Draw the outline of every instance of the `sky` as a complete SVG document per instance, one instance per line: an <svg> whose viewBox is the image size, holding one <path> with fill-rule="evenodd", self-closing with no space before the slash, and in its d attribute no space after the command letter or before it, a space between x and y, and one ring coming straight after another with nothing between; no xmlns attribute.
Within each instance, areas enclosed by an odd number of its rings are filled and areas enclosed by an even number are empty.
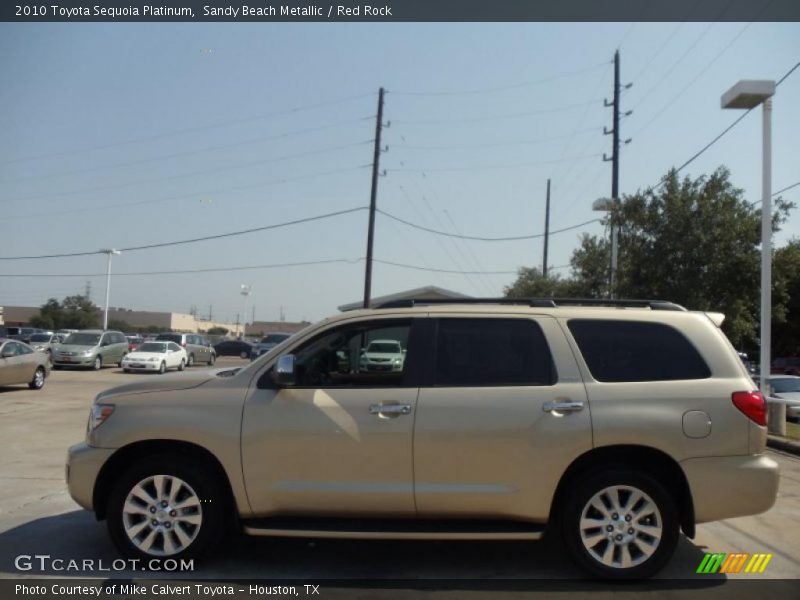
<svg viewBox="0 0 800 600"><path fill-rule="evenodd" d="M621 139L632 139L620 152L620 190L623 195L656 184L669 168L680 165L742 114L720 108L720 95L740 79L779 79L800 60L800 25L793 23L456 23L4 24L0 24L0 189L1 257L90 252L103 248L127 248L240 231L352 209L360 210L311 222L196 243L125 252L112 258L111 307L197 313L233 322L239 312L261 320L318 320L363 297L364 262L378 87L386 88L377 202L380 210L422 227L477 237L526 236L544 231L546 181L551 178L551 231L597 219L591 202L610 195L611 164L601 158L611 154L610 109L602 106L613 90L613 53L620 49L623 91ZM459 240L433 234L377 214L373 297L432 284L474 296L500 296L521 266L542 266L542 239L493 242ZM105 254L43 260L0 260L0 305L31 306L84 291L89 281L94 303L105 302ZM749 200L759 200L761 191L761 115L758 109L681 173L697 177L724 165ZM773 191L800 181L800 68L777 88L773 112ZM550 236L550 266L566 266L583 233L607 235L600 224L592 223ZM775 238L778 247L800 233L800 207ZM782 195L800 204L800 185ZM206 270L195 273L130 275L124 274ZM240 294L242 283L253 287L249 299Z"/></svg>

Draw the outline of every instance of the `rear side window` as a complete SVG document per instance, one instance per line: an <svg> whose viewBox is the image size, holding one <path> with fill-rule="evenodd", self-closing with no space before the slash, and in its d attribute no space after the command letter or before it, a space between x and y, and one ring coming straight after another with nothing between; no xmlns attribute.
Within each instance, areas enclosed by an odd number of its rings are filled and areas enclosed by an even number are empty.
<svg viewBox="0 0 800 600"><path fill-rule="evenodd" d="M438 326L434 384L438 386L552 386L556 378L551 354L543 333L538 324L527 319L440 319Z"/></svg>
<svg viewBox="0 0 800 600"><path fill-rule="evenodd" d="M568 326L594 379L601 382L634 382L703 379L711 376L710 369L694 347L684 335L672 327L659 323L585 319L573 319L568 322Z"/></svg>
<svg viewBox="0 0 800 600"><path fill-rule="evenodd" d="M180 344L182 340L182 334L159 334L155 340L162 341L171 341Z"/></svg>

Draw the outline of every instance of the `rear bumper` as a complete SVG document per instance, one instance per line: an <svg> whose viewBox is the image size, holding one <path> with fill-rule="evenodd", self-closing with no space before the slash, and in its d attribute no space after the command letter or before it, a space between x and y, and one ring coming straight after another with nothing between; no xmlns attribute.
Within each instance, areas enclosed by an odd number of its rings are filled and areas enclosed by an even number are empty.
<svg viewBox="0 0 800 600"><path fill-rule="evenodd" d="M779 465L765 454L746 456L716 457L688 459L681 463L692 493L696 523L700 523L761 513L772 507L776 499L779 480Z"/></svg>
<svg viewBox="0 0 800 600"><path fill-rule="evenodd" d="M115 451L114 449L96 448L89 446L84 442L69 447L66 468L66 479L69 492L74 501L87 510L93 510L93 497L96 481L102 467L108 459Z"/></svg>

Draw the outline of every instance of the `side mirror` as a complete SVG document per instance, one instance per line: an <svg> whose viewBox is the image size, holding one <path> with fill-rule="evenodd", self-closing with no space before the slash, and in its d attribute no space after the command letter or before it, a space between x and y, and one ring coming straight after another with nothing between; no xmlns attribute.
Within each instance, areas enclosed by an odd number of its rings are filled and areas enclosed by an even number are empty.
<svg viewBox="0 0 800 600"><path fill-rule="evenodd" d="M285 386L291 386L295 384L295 356L292 354L285 354L287 355L280 356L276 365L274 372L274 380L278 385Z"/></svg>
<svg viewBox="0 0 800 600"><path fill-rule="evenodd" d="M13 357L15 354L11 351L4 351L0 357L5 358Z"/></svg>

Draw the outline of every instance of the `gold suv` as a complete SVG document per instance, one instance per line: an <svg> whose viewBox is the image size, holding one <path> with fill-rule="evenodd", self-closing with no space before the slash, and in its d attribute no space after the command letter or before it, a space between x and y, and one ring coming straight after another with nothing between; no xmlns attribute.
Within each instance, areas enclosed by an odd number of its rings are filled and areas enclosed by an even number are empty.
<svg viewBox="0 0 800 600"><path fill-rule="evenodd" d="M91 409L86 441L70 448L66 475L72 498L107 522L111 536L122 554L138 557L192 557L214 545L225 532L238 529L250 535L400 539L535 540L547 534L561 537L572 558L596 577L639 578L655 574L672 556L680 531L693 538L696 524L766 511L776 501L778 465L766 455L766 404L719 326L724 318L720 313L691 312L665 301L505 300L407 301L337 315L305 329L244 368L200 372L118 387L98 395ZM369 349L374 340L393 347L386 357Z"/></svg>

